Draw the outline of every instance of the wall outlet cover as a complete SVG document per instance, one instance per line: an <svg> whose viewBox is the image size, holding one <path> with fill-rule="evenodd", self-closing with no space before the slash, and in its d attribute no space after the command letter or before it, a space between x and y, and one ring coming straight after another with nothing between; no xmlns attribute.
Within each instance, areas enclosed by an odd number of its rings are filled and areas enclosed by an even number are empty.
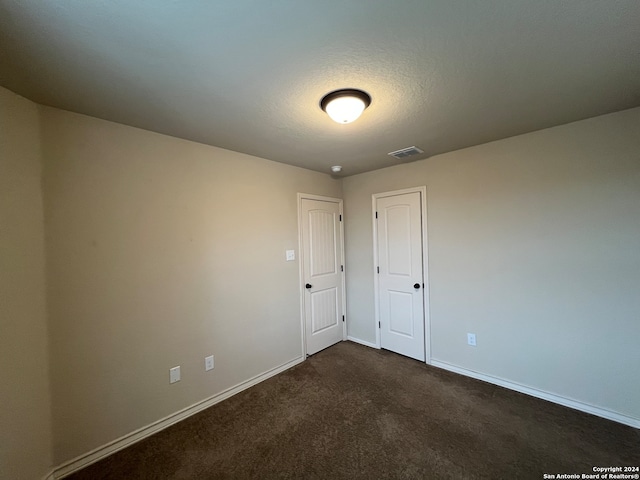
<svg viewBox="0 0 640 480"><path fill-rule="evenodd" d="M476 335L473 333L468 333L467 335L467 339L468 345L472 346L476 346L477 345L476 340Z"/></svg>

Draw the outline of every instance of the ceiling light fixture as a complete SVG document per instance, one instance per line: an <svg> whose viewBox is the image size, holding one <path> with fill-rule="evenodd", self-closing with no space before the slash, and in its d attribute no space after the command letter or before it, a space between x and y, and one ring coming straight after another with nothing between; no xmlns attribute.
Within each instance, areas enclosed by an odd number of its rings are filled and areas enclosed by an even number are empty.
<svg viewBox="0 0 640 480"><path fill-rule="evenodd" d="M370 95L363 91L355 89L342 89L331 92L323 97L320 102L321 109L327 113L336 123L346 124L355 121L371 103L371 99Z"/></svg>
<svg viewBox="0 0 640 480"><path fill-rule="evenodd" d="M341 172L342 168L342 166L335 165L337 166L332 166L331 169L332 172L337 173Z"/></svg>

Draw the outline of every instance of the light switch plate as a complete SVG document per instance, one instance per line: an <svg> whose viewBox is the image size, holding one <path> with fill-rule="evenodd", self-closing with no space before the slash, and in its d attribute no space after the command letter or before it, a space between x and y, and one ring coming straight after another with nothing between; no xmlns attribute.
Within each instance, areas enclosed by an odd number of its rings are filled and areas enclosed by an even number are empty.
<svg viewBox="0 0 640 480"><path fill-rule="evenodd" d="M214 356L212 355L210 356L205 357L205 370L208 371L212 370L214 367Z"/></svg>
<svg viewBox="0 0 640 480"><path fill-rule="evenodd" d="M476 335L473 333L467 333L467 337L468 345L472 346L476 346Z"/></svg>
<svg viewBox="0 0 640 480"><path fill-rule="evenodd" d="M286 250L286 261L294 261L295 259L295 250Z"/></svg>
<svg viewBox="0 0 640 480"><path fill-rule="evenodd" d="M170 369L170 383L175 383L179 381L180 381L181 376L180 371L180 366L177 366Z"/></svg>

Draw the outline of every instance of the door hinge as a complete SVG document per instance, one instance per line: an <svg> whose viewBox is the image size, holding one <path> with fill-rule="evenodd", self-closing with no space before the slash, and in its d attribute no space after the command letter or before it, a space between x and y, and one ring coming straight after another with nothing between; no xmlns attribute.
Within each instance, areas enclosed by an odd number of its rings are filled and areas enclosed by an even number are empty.
<svg viewBox="0 0 640 480"><path fill-rule="evenodd" d="M378 213L376 210L375 214L375 218L378 219Z"/></svg>
<svg viewBox="0 0 640 480"><path fill-rule="evenodd" d="M344 272L344 267L345 266L341 265L341 272Z"/></svg>
<svg viewBox="0 0 640 480"><path fill-rule="evenodd" d="M422 286L423 290L425 288L425 284L423 282Z"/></svg>
<svg viewBox="0 0 640 480"><path fill-rule="evenodd" d="M377 270L378 275L380 272L380 268L378 265Z"/></svg>
<svg viewBox="0 0 640 480"><path fill-rule="evenodd" d="M342 321L345 322L345 317L346 316L342 315Z"/></svg>
<svg viewBox="0 0 640 480"><path fill-rule="evenodd" d="M381 322L379 320L378 324L378 327L381 328Z"/></svg>
<svg viewBox="0 0 640 480"><path fill-rule="evenodd" d="M340 223L342 220L342 216L340 213L339 218Z"/></svg>

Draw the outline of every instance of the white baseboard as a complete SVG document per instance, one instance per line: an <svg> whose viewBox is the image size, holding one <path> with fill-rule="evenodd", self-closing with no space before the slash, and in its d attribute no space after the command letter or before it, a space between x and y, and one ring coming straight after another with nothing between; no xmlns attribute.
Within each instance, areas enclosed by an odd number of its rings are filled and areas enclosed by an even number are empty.
<svg viewBox="0 0 640 480"><path fill-rule="evenodd" d="M249 379L208 398L172 414L149 425L141 428L65 463L55 468L44 480L55 480L63 478L87 466L154 434L226 399L294 366L304 361L304 357L299 357Z"/></svg>
<svg viewBox="0 0 640 480"><path fill-rule="evenodd" d="M354 337L348 336L347 335L347 340L369 347L376 349L380 349L379 348L375 343L368 342Z"/></svg>
<svg viewBox="0 0 640 480"><path fill-rule="evenodd" d="M544 391L499 378L473 371L444 362L432 360L430 365L456 373L480 380L522 393L558 404L567 407L604 418L610 420L636 428L640 430L640 419L615 412Z"/></svg>

